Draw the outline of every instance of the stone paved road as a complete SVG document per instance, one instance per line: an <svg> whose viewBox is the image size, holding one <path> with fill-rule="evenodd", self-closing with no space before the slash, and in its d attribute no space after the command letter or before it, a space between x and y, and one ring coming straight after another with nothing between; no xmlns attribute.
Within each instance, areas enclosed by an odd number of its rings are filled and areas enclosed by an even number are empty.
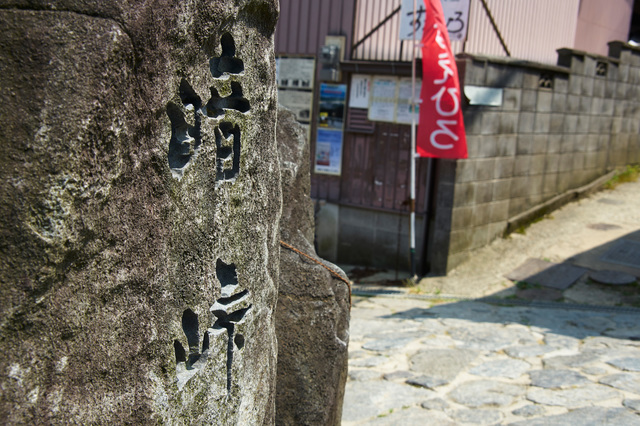
<svg viewBox="0 0 640 426"><path fill-rule="evenodd" d="M354 297L351 324L349 373L343 411L343 425L458 425L463 424L572 425L640 425L640 311L580 310L521 306L505 307L474 301L457 302L432 306L427 300L393 297Z"/></svg>

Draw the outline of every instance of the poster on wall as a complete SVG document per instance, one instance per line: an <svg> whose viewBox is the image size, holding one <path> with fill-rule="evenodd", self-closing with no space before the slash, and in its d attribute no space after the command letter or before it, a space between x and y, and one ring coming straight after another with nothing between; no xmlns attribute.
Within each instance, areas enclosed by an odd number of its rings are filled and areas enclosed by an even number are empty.
<svg viewBox="0 0 640 426"><path fill-rule="evenodd" d="M279 104L289 109L295 114L298 121L302 123L309 123L311 118L312 109L313 93L312 91L308 91L285 89L279 89L278 94L278 100Z"/></svg>
<svg viewBox="0 0 640 426"><path fill-rule="evenodd" d="M368 115L369 121L380 121L393 122L395 119L395 115L397 103L397 98L398 78L394 77L380 76L374 76L373 78Z"/></svg>
<svg viewBox="0 0 640 426"><path fill-rule="evenodd" d="M276 60L276 72L277 84L279 88L313 89L315 70L315 57L278 57Z"/></svg>
<svg viewBox="0 0 640 426"><path fill-rule="evenodd" d="M353 74L351 78L351 84L349 102L349 108L369 108L369 98L372 76L360 74Z"/></svg>
<svg viewBox="0 0 640 426"><path fill-rule="evenodd" d="M318 127L316 136L316 148L314 169L315 173L336 175L340 175L341 171L341 164L343 137L344 116L346 100L347 85L343 84L333 84L321 83L320 90L318 116Z"/></svg>
<svg viewBox="0 0 640 426"><path fill-rule="evenodd" d="M333 84L321 83L320 88L320 93L318 117L318 126L320 127L343 130L347 86L344 84Z"/></svg>
<svg viewBox="0 0 640 426"><path fill-rule="evenodd" d="M442 7L449 36L451 42L458 41L464 41L467 35L470 0L441 0ZM413 40L413 24L415 20L416 34L415 40L419 42L422 38L426 12L424 0L417 0L417 7L414 14L414 0L402 0L399 36L400 40Z"/></svg>
<svg viewBox="0 0 640 426"><path fill-rule="evenodd" d="M412 88L412 78L400 78L398 86L398 97L396 114L396 118L395 122L402 124L411 124L412 120L411 108ZM416 124L419 123L419 101L421 86L421 80L416 78L415 92L416 104L416 108L414 112L415 120Z"/></svg>
<svg viewBox="0 0 640 426"><path fill-rule="evenodd" d="M276 58L276 79L278 87L278 103L293 112L296 116L297 121L305 125L310 125L313 109L313 92L315 73L315 57L292 57L282 56Z"/></svg>
<svg viewBox="0 0 640 426"><path fill-rule="evenodd" d="M315 165L314 169L315 173L337 175L341 175L341 164L343 137L343 130L334 130L322 128L318 128L316 142Z"/></svg>

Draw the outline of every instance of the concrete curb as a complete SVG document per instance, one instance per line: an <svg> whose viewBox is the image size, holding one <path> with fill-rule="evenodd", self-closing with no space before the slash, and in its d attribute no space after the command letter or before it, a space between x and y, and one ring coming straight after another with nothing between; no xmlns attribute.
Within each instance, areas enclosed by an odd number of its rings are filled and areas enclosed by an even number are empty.
<svg viewBox="0 0 640 426"><path fill-rule="evenodd" d="M571 202L587 196L600 190L602 186L616 174L618 170L614 170L588 184L578 188L570 190L564 193L554 197L547 201L507 220L507 222L504 233L505 236L515 231L515 230L532 222L536 219L545 215Z"/></svg>

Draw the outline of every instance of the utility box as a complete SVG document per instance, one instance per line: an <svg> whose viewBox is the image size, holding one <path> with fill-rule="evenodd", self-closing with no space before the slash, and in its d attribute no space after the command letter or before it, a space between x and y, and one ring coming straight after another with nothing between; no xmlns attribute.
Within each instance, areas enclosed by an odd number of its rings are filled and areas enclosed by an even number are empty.
<svg viewBox="0 0 640 426"><path fill-rule="evenodd" d="M333 45L324 45L321 49L319 60L321 66L320 73L320 80L327 81L339 81L340 79L339 67L340 57L340 50L339 46Z"/></svg>

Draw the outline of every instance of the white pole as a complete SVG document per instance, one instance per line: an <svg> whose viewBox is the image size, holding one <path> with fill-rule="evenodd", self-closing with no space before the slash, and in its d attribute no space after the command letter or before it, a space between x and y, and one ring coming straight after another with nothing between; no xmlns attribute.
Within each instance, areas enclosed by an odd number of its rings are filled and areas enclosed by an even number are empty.
<svg viewBox="0 0 640 426"><path fill-rule="evenodd" d="M417 104L415 95L416 83L416 22L417 0L413 0L413 23L412 58L412 86L411 109L412 122L411 123L411 138L410 161L410 251L411 273L413 281L417 279L417 272L415 253L415 217L416 183L416 124L415 113Z"/></svg>

